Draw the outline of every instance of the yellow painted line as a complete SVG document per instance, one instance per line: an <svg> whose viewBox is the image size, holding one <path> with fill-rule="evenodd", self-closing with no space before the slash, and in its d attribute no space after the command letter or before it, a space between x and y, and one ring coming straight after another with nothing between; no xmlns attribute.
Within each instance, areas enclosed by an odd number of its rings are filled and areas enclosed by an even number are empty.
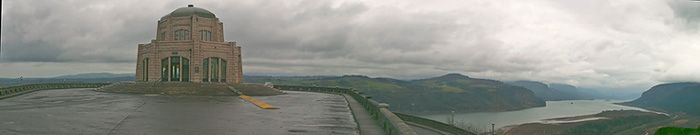
<svg viewBox="0 0 700 135"><path fill-rule="evenodd" d="M252 97L244 95L243 95L238 96L242 99L243 99L263 109L280 109L278 108L273 106L269 104L268 103L261 100L256 99Z"/></svg>

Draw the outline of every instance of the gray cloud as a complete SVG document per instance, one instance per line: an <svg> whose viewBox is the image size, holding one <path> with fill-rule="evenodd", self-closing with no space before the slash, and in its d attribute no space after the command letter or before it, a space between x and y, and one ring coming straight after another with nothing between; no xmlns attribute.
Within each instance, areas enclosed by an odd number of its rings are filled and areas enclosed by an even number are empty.
<svg viewBox="0 0 700 135"><path fill-rule="evenodd" d="M684 23L688 26L688 28L697 30L700 26L700 1L696 1L676 0L672 0L668 2L669 6L673 9L674 13L682 20L686 20L685 21Z"/></svg>
<svg viewBox="0 0 700 135"><path fill-rule="evenodd" d="M149 41L153 36L156 18L151 17L162 14L148 11L149 5L132 4L133 9L146 9L135 13L132 9L119 6L121 4L130 4L129 2L103 1L75 1L71 2L59 1L6 1L3 6L3 24L2 30L4 54L2 60L12 62L131 62L135 60L135 44Z"/></svg>
<svg viewBox="0 0 700 135"><path fill-rule="evenodd" d="M449 0L433 2L398 0L377 1L311 0L274 1L269 0L245 0L241 1L202 1L194 4L214 12L224 22L226 39L238 41L243 47L245 73L270 73L300 75L332 75L353 74L410 79L433 76L451 72L465 73L471 76L507 80L525 79L597 87L630 87L649 86L656 83L679 81L700 81L700 65L696 61L700 56L699 34L700 4L682 0L652 1L613 1L603 0L569 1L545 0L519 1L514 0L470 1ZM88 63L94 68L86 67L81 71L103 70L117 72L133 72L137 43L146 43L154 38L156 21L162 16L189 3L178 1L52 1L25 0L3 2L2 23L2 47L0 76L10 76L33 69L47 72L31 73L38 76L65 72L77 72L81 70L59 70ZM105 65L130 67L109 68Z"/></svg>

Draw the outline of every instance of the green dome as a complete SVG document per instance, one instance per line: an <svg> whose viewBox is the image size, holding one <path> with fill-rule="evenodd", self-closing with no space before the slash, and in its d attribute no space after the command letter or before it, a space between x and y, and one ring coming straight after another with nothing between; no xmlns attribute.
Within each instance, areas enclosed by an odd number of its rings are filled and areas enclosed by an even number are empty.
<svg viewBox="0 0 700 135"><path fill-rule="evenodd" d="M216 18L216 16L214 14L207 10L202 8L195 7L192 5L188 5L188 7L182 7L175 10L169 14L163 17L180 17L187 16L196 15L200 17L209 18Z"/></svg>

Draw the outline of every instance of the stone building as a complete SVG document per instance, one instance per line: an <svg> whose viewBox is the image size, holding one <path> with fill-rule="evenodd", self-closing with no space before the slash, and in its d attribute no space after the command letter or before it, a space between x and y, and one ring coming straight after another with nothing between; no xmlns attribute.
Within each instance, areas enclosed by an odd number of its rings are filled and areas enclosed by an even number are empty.
<svg viewBox="0 0 700 135"><path fill-rule="evenodd" d="M152 82L161 81L165 82L169 81L178 82L211 82L234 83L240 83L242 79L241 47L234 42L225 42L224 38L223 25L215 15L208 10L189 5L186 7L179 8L161 18L158 22L156 34L156 39L146 44L139 44L136 69L136 80Z"/></svg>

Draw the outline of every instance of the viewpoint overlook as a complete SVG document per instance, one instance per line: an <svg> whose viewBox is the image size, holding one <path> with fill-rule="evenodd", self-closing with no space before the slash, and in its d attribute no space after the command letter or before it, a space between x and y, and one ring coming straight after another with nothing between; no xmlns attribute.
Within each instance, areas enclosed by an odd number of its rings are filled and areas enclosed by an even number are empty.
<svg viewBox="0 0 700 135"><path fill-rule="evenodd" d="M342 0L250 1L198 1L193 3L167 0L76 1L2 0L0 55L0 135L133 135L137 134L176 135L516 135L700 135L700 64L700 54L700 2L689 0L631 1L564 1L552 0L518 1L350 1Z"/></svg>

